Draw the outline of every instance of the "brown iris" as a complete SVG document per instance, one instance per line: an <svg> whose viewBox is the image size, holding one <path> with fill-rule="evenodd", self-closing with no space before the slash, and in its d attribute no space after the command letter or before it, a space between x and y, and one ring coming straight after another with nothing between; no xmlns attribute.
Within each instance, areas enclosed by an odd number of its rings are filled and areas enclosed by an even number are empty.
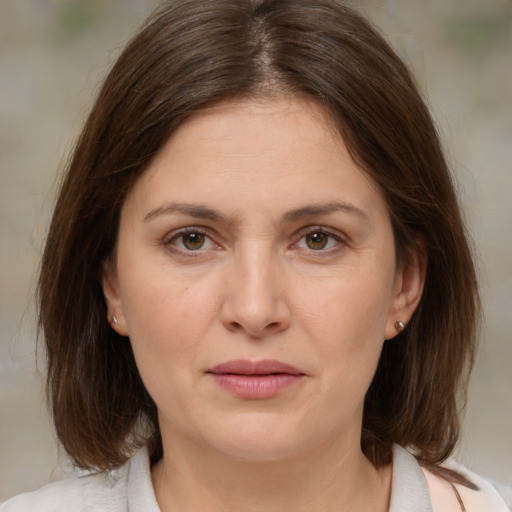
<svg viewBox="0 0 512 512"><path fill-rule="evenodd" d="M187 249L192 251L197 250L202 248L204 244L206 238L204 234L196 232L192 232L190 233L186 233L182 235L183 244Z"/></svg>
<svg viewBox="0 0 512 512"><path fill-rule="evenodd" d="M314 232L309 234L305 236L306 243L309 249L316 250L320 250L325 248L328 242L329 238L327 234L320 232Z"/></svg>

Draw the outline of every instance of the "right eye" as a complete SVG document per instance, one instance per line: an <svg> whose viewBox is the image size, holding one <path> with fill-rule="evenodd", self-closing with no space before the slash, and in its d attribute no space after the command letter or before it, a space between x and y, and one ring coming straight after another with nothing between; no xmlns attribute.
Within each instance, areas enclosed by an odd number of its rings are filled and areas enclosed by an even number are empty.
<svg viewBox="0 0 512 512"><path fill-rule="evenodd" d="M217 244L204 232L196 228L187 228L171 234L171 235L165 243L165 245L170 246L182 252L197 252L206 250L216 248Z"/></svg>
<svg viewBox="0 0 512 512"><path fill-rule="evenodd" d="M318 231L314 231L316 232L308 233L305 237L305 242L308 248L312 250L320 250L328 248L329 242L333 239L332 235Z"/></svg>
<svg viewBox="0 0 512 512"><path fill-rule="evenodd" d="M188 233L180 235L179 240L181 241L181 245L185 248L192 251L198 250L202 248L205 243L206 237L203 233L197 233L191 232L193 233Z"/></svg>

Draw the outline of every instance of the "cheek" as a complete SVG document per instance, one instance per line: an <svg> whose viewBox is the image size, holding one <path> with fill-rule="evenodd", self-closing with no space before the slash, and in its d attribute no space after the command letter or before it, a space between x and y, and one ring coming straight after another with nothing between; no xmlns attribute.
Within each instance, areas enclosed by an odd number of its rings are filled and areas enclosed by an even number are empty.
<svg viewBox="0 0 512 512"><path fill-rule="evenodd" d="M217 287L211 276L195 279L192 283L189 277L181 275L168 267L144 271L142 263L138 268L132 267L131 272L124 271L125 281L121 283L123 311L127 326L127 332L131 342L139 371L148 388L159 379L180 378L186 367L197 367L198 347L206 337L214 322L220 293L216 293Z"/></svg>
<svg viewBox="0 0 512 512"><path fill-rule="evenodd" d="M147 285L139 293L131 294L131 299L124 304L130 341L139 373L146 388L161 410L167 402L177 404L178 408L184 406L181 395L178 391L189 384L190 375L187 370L196 366L197 348L197 341L203 326L193 318L194 304L193 295L184 287L173 286L170 290L160 281L157 287Z"/></svg>
<svg viewBox="0 0 512 512"><path fill-rule="evenodd" d="M160 287L145 287L144 291L134 295L123 304L128 328L128 334L133 344L144 344L147 348L160 346L162 351L174 351L178 345L182 350L194 342L198 332L203 328L199 319L204 318L203 313L205 309L204 304L200 294L193 294L185 287L180 287L175 284L171 289Z"/></svg>
<svg viewBox="0 0 512 512"><path fill-rule="evenodd" d="M309 335L319 341L335 338L347 348L357 349L367 342L377 341L379 343L383 341L387 319L391 304L393 281L381 273L361 272L355 270L338 278L335 276L312 287L310 282L308 286L303 288L309 290L309 294L302 294L300 302L300 311L297 317L302 318Z"/></svg>
<svg viewBox="0 0 512 512"><path fill-rule="evenodd" d="M130 258L119 264L120 288L121 302L131 336L143 325L150 331L161 328L167 329L171 326L179 327L181 323L186 323L198 311L203 311L207 304L207 295L204 284L201 288L200 280L191 281L189 277L174 268L165 260L165 256L151 254L148 256L143 254L139 257L132 253ZM193 327L195 322L188 322L189 327Z"/></svg>
<svg viewBox="0 0 512 512"><path fill-rule="evenodd" d="M302 301L300 316L303 320L303 329L307 331L308 338L315 340L315 351L316 365L323 374L322 385L324 390L330 389L332 393L326 393L334 406L340 403L353 403L354 407L362 401L374 375L380 356L385 337L385 332L391 298L392 281L370 272L362 273L353 272L352 277L338 280L332 279L312 291L307 300Z"/></svg>

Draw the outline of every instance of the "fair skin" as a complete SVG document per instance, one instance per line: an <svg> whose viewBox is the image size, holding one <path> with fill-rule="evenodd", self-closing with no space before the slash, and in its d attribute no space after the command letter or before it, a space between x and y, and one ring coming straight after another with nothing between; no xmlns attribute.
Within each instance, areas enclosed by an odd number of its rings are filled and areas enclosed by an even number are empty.
<svg viewBox="0 0 512 512"><path fill-rule="evenodd" d="M191 118L176 131L132 189L123 206L115 260L105 273L103 286L110 316L118 319L112 328L130 338L139 372L158 409L165 456L152 468L155 493L162 510L213 511L386 511L389 505L391 467L375 469L361 452L360 441L364 398L377 366L383 343L397 335L396 321L408 322L421 297L425 263L420 253L411 253L404 264L397 265L390 215L382 195L351 158L343 142L318 106L299 97L225 102Z"/></svg>

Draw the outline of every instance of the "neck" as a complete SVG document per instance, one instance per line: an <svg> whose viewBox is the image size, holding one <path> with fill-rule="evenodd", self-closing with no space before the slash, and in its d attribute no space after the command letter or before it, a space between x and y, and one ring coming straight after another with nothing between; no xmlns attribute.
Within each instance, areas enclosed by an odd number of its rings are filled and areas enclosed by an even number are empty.
<svg viewBox="0 0 512 512"><path fill-rule="evenodd" d="M183 510L190 512L229 512L233 511L262 512L281 512L288 509L297 512L351 512L360 511L384 512L388 510L391 484L391 467L387 466L378 470L366 459L358 447L350 450L334 446L318 447L308 453L270 461L251 461L235 459L194 444L186 446L182 443L167 447L164 441L164 457L152 470L155 493L162 512L171 512Z"/></svg>

